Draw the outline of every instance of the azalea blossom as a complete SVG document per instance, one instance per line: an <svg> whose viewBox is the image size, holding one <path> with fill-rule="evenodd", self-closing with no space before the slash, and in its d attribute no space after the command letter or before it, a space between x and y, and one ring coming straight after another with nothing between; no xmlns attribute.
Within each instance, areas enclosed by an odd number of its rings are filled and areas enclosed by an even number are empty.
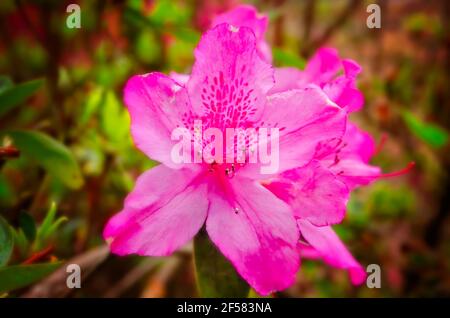
<svg viewBox="0 0 450 318"><path fill-rule="evenodd" d="M351 191L358 186L365 185L382 177L399 175L408 171L412 167L412 163L402 171L383 175L379 167L369 164L376 151L375 143L372 137L352 123L347 121L345 132L342 138L332 139L322 142L318 145L314 159L306 166L283 172L275 178L265 182L265 186L280 198L289 204L293 210L301 235L299 246L301 256L309 258L320 258L332 266L349 270L351 281L355 284L362 284L366 276L364 269L352 256L329 225L340 223L344 219L348 200ZM329 98L349 113L360 110L364 101L362 93L357 89L356 78L362 68L353 60L340 58L336 50L331 48L321 48L309 61L304 70L287 67L275 69L275 84L270 93L284 92L314 84L318 85Z"/></svg>
<svg viewBox="0 0 450 318"><path fill-rule="evenodd" d="M276 127L279 131L279 168L276 175L311 163L321 142L342 138L348 113L329 99L320 87L313 84L283 92L269 93L274 86L274 70L261 56L258 50L258 40L253 30L245 26L239 27L223 22L204 34L195 52L195 63L191 74L183 84L161 73L151 73L132 77L126 85L124 99L131 118L131 133L136 146L148 156L162 164L140 175L133 190L127 197L122 211L110 219L104 231L104 237L109 243L112 252L120 255L133 254L156 256L168 255L192 239L204 225L211 240L245 280L259 293L263 295L289 287L294 281L299 265L299 234L297 221L291 206L264 187L260 181L271 176L261 174L259 163L246 162L238 164L224 162L192 163L173 162L171 152L176 142L171 137L172 131L179 127L194 130L194 120L200 119L204 129L213 127L224 132L228 128L267 128ZM209 145L192 140L194 146L204 149ZM256 141L247 139L247 144L251 145Z"/></svg>
<svg viewBox="0 0 450 318"><path fill-rule="evenodd" d="M382 176L380 168L368 163L375 152L375 144L372 137L352 123L347 122L344 135L321 142L315 151L314 160L303 166L281 173L275 178L263 180L262 184L290 206L297 221L301 239L298 245L301 256L309 258L320 258L332 266L348 270L353 284L362 284L366 275L364 269L352 256L329 225L340 223L344 218L350 191L360 185L367 184ZM356 77L361 71L361 67L353 60L340 58L337 51L332 48L320 48L308 62L304 70L288 67L275 68L274 75L275 83L268 94L284 93L314 84L321 88L328 97L348 113L360 110L365 100L356 85ZM252 6L239 6L223 14L213 23L228 22L238 26L244 25L252 28L264 49L260 51L260 56L267 61L271 61L270 49L265 42L266 21ZM183 81L187 81L189 76L181 75Z"/></svg>

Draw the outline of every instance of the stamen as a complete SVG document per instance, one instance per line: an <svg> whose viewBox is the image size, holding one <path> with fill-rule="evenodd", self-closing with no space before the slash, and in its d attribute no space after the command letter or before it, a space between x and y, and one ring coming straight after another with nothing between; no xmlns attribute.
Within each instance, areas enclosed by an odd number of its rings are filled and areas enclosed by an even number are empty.
<svg viewBox="0 0 450 318"><path fill-rule="evenodd" d="M229 178L233 178L235 174L235 166L233 163L230 168L226 168L225 171L226 176Z"/></svg>
<svg viewBox="0 0 450 318"><path fill-rule="evenodd" d="M374 151L373 157L379 154L384 146L388 138L388 135L385 133L384 132L381 136L380 140Z"/></svg>
<svg viewBox="0 0 450 318"><path fill-rule="evenodd" d="M410 162L406 167L398 171L393 172L379 175L378 177L382 178L393 177L403 175L407 173L415 166L415 162Z"/></svg>

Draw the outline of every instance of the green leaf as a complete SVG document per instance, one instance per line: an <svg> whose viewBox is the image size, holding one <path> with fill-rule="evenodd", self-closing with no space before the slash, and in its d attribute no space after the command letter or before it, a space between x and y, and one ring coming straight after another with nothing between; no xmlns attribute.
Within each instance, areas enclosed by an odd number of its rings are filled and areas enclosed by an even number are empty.
<svg viewBox="0 0 450 318"><path fill-rule="evenodd" d="M405 121L407 125L411 132L428 144L433 147L437 148L442 147L446 145L448 141L448 134L445 130L438 126L434 124L424 122L413 114L409 112L405 111L402 114Z"/></svg>
<svg viewBox="0 0 450 318"><path fill-rule="evenodd" d="M48 263L28 265L17 265L0 268L0 292L6 292L17 289L25 287L38 281L42 279L54 271L61 266L62 262L57 262L53 263Z"/></svg>
<svg viewBox="0 0 450 318"><path fill-rule="evenodd" d="M194 239L194 248L196 272L199 291L202 297L225 297L246 298L250 289L246 282L238 275L234 268L224 256L217 250L208 237L205 230L201 230Z"/></svg>
<svg viewBox="0 0 450 318"><path fill-rule="evenodd" d="M14 243L14 241L10 226L9 225L4 218L0 216L0 266L2 266L6 265L11 255L13 249Z"/></svg>
<svg viewBox="0 0 450 318"><path fill-rule="evenodd" d="M39 237L46 236L50 229L54 221L56 214L57 207L55 202L52 202L52 203L42 223L39 227L37 236Z"/></svg>
<svg viewBox="0 0 450 318"><path fill-rule="evenodd" d="M55 220L56 212L56 204L53 202L42 223L38 228L37 233L34 249L39 250L45 247L49 238L55 233L57 229L62 223L68 220L65 216L59 218Z"/></svg>
<svg viewBox="0 0 450 318"><path fill-rule="evenodd" d="M36 236L36 226L35 221L31 215L25 212L22 212L19 217L19 221L20 227L23 231L26 237L29 242L33 242L35 240Z"/></svg>
<svg viewBox="0 0 450 318"><path fill-rule="evenodd" d="M83 184L83 179L78 165L71 151L64 145L58 141L47 135L39 132L29 131L6 131L3 133L11 137L16 145L24 155L34 160L45 169L46 169L49 174L56 178L68 187L74 189L80 188Z"/></svg>
<svg viewBox="0 0 450 318"><path fill-rule="evenodd" d="M14 86L9 85L6 89L2 90L0 94L0 116L4 115L15 107L19 105L36 92L40 88L43 83L43 79L38 79L19 84Z"/></svg>
<svg viewBox="0 0 450 318"><path fill-rule="evenodd" d="M274 48L273 51L273 55L275 63L280 66L291 67L295 67L300 69L304 68L306 63L305 60L300 57L296 54L292 52L280 49L281 48Z"/></svg>
<svg viewBox="0 0 450 318"><path fill-rule="evenodd" d="M13 83L9 77L7 76L2 75L1 77L0 75L0 94L1 94L6 90L12 87L13 85Z"/></svg>
<svg viewBox="0 0 450 318"><path fill-rule="evenodd" d="M20 228L16 229L12 228L11 229L13 233L14 243L18 251L20 256L23 258L27 256L29 250L30 244L25 235L22 229Z"/></svg>

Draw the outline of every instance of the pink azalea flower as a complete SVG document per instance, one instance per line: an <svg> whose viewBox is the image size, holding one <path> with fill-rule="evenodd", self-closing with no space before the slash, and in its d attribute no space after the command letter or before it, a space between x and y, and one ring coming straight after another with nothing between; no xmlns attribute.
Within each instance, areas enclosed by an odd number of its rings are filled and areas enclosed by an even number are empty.
<svg viewBox="0 0 450 318"><path fill-rule="evenodd" d="M279 173L301 167L314 165L320 178L334 178L334 174L328 175L315 163L310 163L316 153L316 149L321 142L341 138L345 130L346 112L330 100L317 85L310 85L280 93L268 94L274 84L273 68L262 59L257 51L258 39L250 28L220 24L203 35L195 53L196 60L191 74L184 85L161 73L152 73L131 77L125 88L125 102L131 117L131 133L136 146L149 157L163 163L139 176L133 191L127 196L122 211L110 219L104 230L104 237L108 240L112 252L120 255L133 254L156 256L168 255L193 238L204 225L211 240L242 276L259 294L265 294L286 288L294 282L299 265L299 234L297 222L291 207L261 184L260 164L247 162L240 165L219 162L191 164L173 162L171 152L176 142L170 138L173 130L181 126L194 131L194 121L201 118L203 127L215 127L223 131L227 128L278 127L280 132L279 151Z"/></svg>
<svg viewBox="0 0 450 318"><path fill-rule="evenodd" d="M358 128L355 124L347 122L345 133L342 138L328 140L319 144L314 159L308 165L285 172L265 183L266 187L292 207L301 235L302 243L298 245L303 257L320 258L330 265L348 270L353 284L362 284L366 276L365 272L361 265L354 259L334 232L330 225L340 223L345 215L348 198L351 190L358 186L367 184L381 177L398 175L406 172L412 167L412 163L404 170L389 174L382 174L381 169L369 163L376 150L373 138L367 133ZM279 68L275 70L275 84L270 93L284 92L314 84L318 85L329 98L348 112L357 111L362 107L364 99L361 93L356 86L356 76L361 72L361 67L354 61L340 59L336 50L329 48L323 48L318 51L307 64L305 70L301 71L294 68ZM342 70L344 75L336 75Z"/></svg>
<svg viewBox="0 0 450 318"><path fill-rule="evenodd" d="M298 245L302 256L323 259L332 266L349 270L351 281L355 284L361 284L366 276L364 269L351 255L329 225L339 223L343 220L350 191L356 186L369 183L382 175L380 168L370 165L369 161L375 151L374 142L370 135L362 131L353 124L347 123L344 136L323 142L318 145L314 160L302 167L284 172L264 185L282 200L290 205L296 218L303 242ZM356 86L356 78L362 69L356 62L348 59L341 59L335 49L322 48L312 57L303 71L288 67L275 69L275 84L269 92L270 94L283 93L313 84L318 85L329 98L348 112L359 110L364 102L363 96ZM227 22L239 26L247 26L253 29L259 42L259 53L262 58L271 61L270 48L264 40L267 24L267 19L258 19L257 10L250 6L243 6L227 12L216 18L215 23ZM344 75L337 75L342 70ZM187 76L181 75L185 81Z"/></svg>

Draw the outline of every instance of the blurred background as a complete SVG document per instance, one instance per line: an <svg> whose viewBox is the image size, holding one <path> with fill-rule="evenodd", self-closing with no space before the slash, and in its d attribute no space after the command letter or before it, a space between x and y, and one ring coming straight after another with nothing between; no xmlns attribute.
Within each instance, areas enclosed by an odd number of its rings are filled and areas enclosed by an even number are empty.
<svg viewBox="0 0 450 318"><path fill-rule="evenodd" d="M303 260L295 286L273 297L415 297L450 296L450 156L448 134L450 129L449 56L449 2L434 0L360 0L272 0L250 1L189 0L121 1L1 0L0 8L0 296L81 297L156 297L197 296L191 246L187 246L169 258L117 257L109 254L100 233L107 219L122 208L123 200L139 174L156 164L134 148L129 133L129 119L122 102L123 85L131 75L155 71L188 73L193 62L193 49L214 16L240 3L251 3L270 17L267 39L272 46L275 65L303 68L307 59L321 46L337 47L342 57L355 59L363 66L363 72L358 83L366 98L365 108L351 118L383 145L373 161L387 172L403 169L411 160L417 164L407 175L381 180L369 186L357 189L352 195L345 221L334 228L352 253L364 266L374 263L381 266L382 282L380 290L352 286L345 271L332 268L320 262ZM70 290L65 285L66 274L59 261L81 264L82 270L82 288ZM81 29L66 28L66 8L71 2L81 6ZM367 6L376 2L381 8L381 29L370 29L366 26ZM26 271L23 265L39 264Z"/></svg>

